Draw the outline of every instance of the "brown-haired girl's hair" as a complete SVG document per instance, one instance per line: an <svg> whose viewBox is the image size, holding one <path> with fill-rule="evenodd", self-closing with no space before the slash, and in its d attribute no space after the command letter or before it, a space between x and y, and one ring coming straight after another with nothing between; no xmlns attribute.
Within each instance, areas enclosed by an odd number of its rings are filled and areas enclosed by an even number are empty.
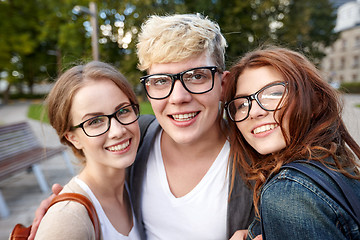
<svg viewBox="0 0 360 240"><path fill-rule="evenodd" d="M89 81L109 80L115 83L119 88L129 99L131 104L139 104L131 86L124 76L119 71L109 64L97 61L93 61L86 64L74 66L65 72L59 77L54 86L46 98L46 102L48 110L48 115L50 123L57 133L62 143L71 147L74 153L83 164L84 162L84 153L80 150L74 147L65 137L66 132L70 131L72 120L70 115L70 111L73 99L78 90Z"/></svg>
<svg viewBox="0 0 360 240"><path fill-rule="evenodd" d="M254 181L254 201L257 214L260 189L270 175L277 172L283 164L300 159L309 159L324 162L328 156L335 160L331 165L338 171L351 178L359 179L358 170L359 165L356 158L360 158L360 147L351 136L342 120L342 106L338 93L329 84L324 81L316 67L302 54L284 48L269 46L248 53L230 69L230 73L227 78L225 89L225 101L228 102L235 96L238 77L247 69L269 66L279 72L286 83L288 92L285 105L279 112L279 125L282 126L285 113L289 122L287 133L282 130L287 147L278 152L267 155L260 155L245 140L234 122L229 121L229 136L231 147L231 155L234 159L233 164L233 171L239 171L249 182ZM234 184L232 178L231 189Z"/></svg>

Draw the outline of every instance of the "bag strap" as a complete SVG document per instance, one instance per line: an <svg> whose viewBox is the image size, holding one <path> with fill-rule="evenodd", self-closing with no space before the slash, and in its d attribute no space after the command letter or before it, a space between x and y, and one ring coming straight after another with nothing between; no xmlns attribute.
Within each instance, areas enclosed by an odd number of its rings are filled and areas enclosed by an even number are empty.
<svg viewBox="0 0 360 240"><path fill-rule="evenodd" d="M83 205L86 209L93 224L95 232L96 239L100 239L100 223L95 209L92 203L88 198L81 194L75 193L63 193L56 196L55 197L51 202L48 208L57 203L63 201L75 201Z"/></svg>
<svg viewBox="0 0 360 240"><path fill-rule="evenodd" d="M347 184L340 178L339 174L320 163L315 161L298 160L294 162L292 162L282 166L281 168L289 168L294 169L304 174L314 181L318 183L321 187L349 213L360 227L360 206L359 201L348 184ZM318 174L312 169L305 167L302 163L309 164L319 169L328 175L334 182L339 187L341 194L333 189L329 184L327 180L322 176Z"/></svg>

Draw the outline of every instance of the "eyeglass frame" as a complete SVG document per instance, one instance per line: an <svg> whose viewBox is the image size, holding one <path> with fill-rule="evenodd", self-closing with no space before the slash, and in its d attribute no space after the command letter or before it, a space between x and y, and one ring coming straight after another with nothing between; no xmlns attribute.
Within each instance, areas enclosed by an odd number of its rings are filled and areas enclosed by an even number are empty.
<svg viewBox="0 0 360 240"><path fill-rule="evenodd" d="M80 128L82 129L86 136L91 137L96 137L104 134L109 131L109 130L111 126L111 119L114 118L121 124L124 125L129 125L135 122L139 119L140 114L139 105L137 104L129 104L120 108L113 113L108 115L98 115L90 118L86 120L75 126L70 127L70 130L74 130ZM108 119L108 125L107 130L100 134L92 136L87 133L84 128L83 125L90 120L97 118L99 117L107 117ZM116 117L116 113L117 113L121 110L130 106L131 106L136 114L136 119L133 121L129 123L123 123Z"/></svg>
<svg viewBox="0 0 360 240"><path fill-rule="evenodd" d="M286 88L287 83L285 82L275 82L271 84L266 86L265 86L256 92L247 96L242 96L234 98L225 104L224 108L226 109L227 114L233 122L241 122L247 119L249 116L252 105L252 101L255 100L257 103L263 110L272 112L278 110L282 108L280 107L273 110L269 110L267 109L261 104L259 99L258 98L258 94L264 90L273 86L280 85L282 85ZM245 98L248 100L249 104L248 111L245 118L241 120L237 120L233 119L231 113L230 115L229 105L236 100L241 98ZM282 99L278 102L280 103L282 101L283 97L282 95Z"/></svg>
<svg viewBox="0 0 360 240"><path fill-rule="evenodd" d="M173 90L176 79L180 81L185 90L192 94L201 94L206 93L212 90L214 86L216 72L220 72L217 66L205 66L203 67L199 67L188 69L179 73L174 74L164 73L160 73L152 74L141 77L140 78L140 82L142 83L146 93L149 98L159 100L164 99L170 96ZM192 70L196 70L199 69L208 69L211 71L212 77L212 81L211 88L205 91L201 92L193 92L189 90L183 80L183 75L188 72ZM169 76L172 80L171 87L169 93L164 97L159 98L151 97L148 92L146 86L146 79L153 76L157 76L155 75L162 75Z"/></svg>

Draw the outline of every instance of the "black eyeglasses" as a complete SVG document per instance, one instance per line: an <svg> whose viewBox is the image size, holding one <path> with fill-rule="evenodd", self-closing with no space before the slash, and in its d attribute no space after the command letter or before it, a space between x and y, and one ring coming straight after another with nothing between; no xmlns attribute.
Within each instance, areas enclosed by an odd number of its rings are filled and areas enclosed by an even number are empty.
<svg viewBox="0 0 360 240"><path fill-rule="evenodd" d="M214 77L216 72L218 71L216 66L210 66L206 67L200 67L194 68L175 74L154 74L145 76L140 78L140 82L142 83L149 98L156 99L164 99L168 97L171 93L173 89L176 80L180 80L184 88L189 92L193 94L200 94L208 92L212 90L214 85Z"/></svg>
<svg viewBox="0 0 360 240"><path fill-rule="evenodd" d="M87 136L92 137L96 137L101 135L107 132L110 128L112 118L115 118L120 124L124 125L128 125L134 123L139 117L139 106L136 104L130 104L119 109L112 114L108 115L101 115L93 117L75 126L71 127L72 130L77 128L81 128Z"/></svg>
<svg viewBox="0 0 360 240"><path fill-rule="evenodd" d="M229 102L225 104L225 108L230 119L235 122L240 122L248 118L251 108L252 104L252 100L255 100L261 108L267 111L274 111L281 108L285 102L281 100L283 100L287 93L286 86L286 82L277 82L266 86L255 93L248 96L237 97L233 99Z"/></svg>

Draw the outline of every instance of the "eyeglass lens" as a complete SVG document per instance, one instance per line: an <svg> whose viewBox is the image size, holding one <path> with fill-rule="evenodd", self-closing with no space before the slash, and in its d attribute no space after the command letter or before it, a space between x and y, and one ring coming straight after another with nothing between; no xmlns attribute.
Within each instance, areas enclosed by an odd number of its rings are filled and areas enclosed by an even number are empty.
<svg viewBox="0 0 360 240"><path fill-rule="evenodd" d="M250 111L251 105L251 96L255 99L259 106L265 110L269 111L273 111L277 109L282 107L282 103L280 103L286 91L286 87L280 83L275 85L271 85L250 96L237 98L230 102L228 106L228 113L233 121L241 121L247 118Z"/></svg>
<svg viewBox="0 0 360 240"><path fill-rule="evenodd" d="M102 134L108 131L110 127L111 119L113 117L115 117L121 124L126 125L130 124L136 121L138 117L139 112L136 106L134 105L129 105L118 110L112 114L110 115L102 115L94 117L90 119L89 119L83 123L83 129L85 133L89 136L97 136Z"/></svg>
<svg viewBox="0 0 360 240"><path fill-rule="evenodd" d="M191 93L203 93L208 91L212 89L213 85L213 78L214 74L211 69L207 68L198 68L194 69L191 69L185 72L178 74L173 75L169 74L156 74L152 75L145 79L145 85L146 91L151 98L156 98L160 99L169 96L173 88L173 83L176 79L180 77L185 88L185 89Z"/></svg>

